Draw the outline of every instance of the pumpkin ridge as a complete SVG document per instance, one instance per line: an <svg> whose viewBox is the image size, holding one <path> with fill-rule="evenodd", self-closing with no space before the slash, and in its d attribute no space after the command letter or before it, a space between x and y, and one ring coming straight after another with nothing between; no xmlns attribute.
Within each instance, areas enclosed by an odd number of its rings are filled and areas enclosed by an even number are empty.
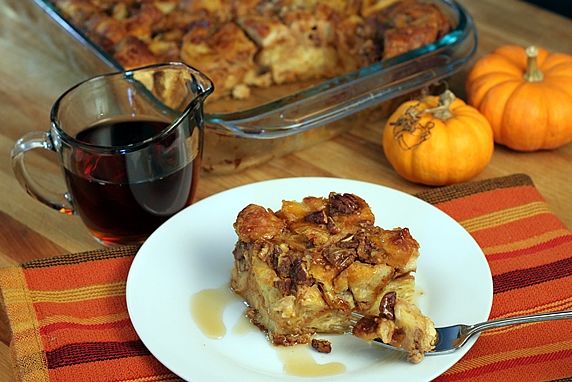
<svg viewBox="0 0 572 382"><path fill-rule="evenodd" d="M572 105L572 93L568 93L571 89L564 90L565 88L556 83L548 85L549 89L545 88L542 90L546 93L546 97L551 97L552 101L559 102L563 105L559 110L566 110L562 113L555 114L557 108L547 108L547 126L553 126L557 128L549 134L545 134L545 138L542 147L549 149L555 148L572 141L572 130L566 128L566 126L572 126L572 109L567 105ZM561 99L560 101L556 101L554 93L558 94Z"/></svg>
<svg viewBox="0 0 572 382"><path fill-rule="evenodd" d="M540 123L547 122L548 105L544 102L533 102L536 100L544 100L544 91L543 87L544 83L533 83L523 82L514 91L504 107L503 122L503 130L511 132L509 135L505 135L505 143L511 148L523 151L534 151L541 148L539 137L540 132L534 127L539 126L545 126ZM526 113L515 114L515 110L519 110L523 108L522 104L523 100L532 102L540 107L534 108L525 108ZM534 100L531 95L541 91L542 96L535 95ZM516 122L513 119L518 118Z"/></svg>
<svg viewBox="0 0 572 382"><path fill-rule="evenodd" d="M509 62L520 69L520 70L524 71L526 67L526 56L519 45L506 45L506 46L502 46L496 49L491 53L494 55L498 55L506 59L507 62Z"/></svg>
<svg viewBox="0 0 572 382"><path fill-rule="evenodd" d="M545 85L561 92L568 96L570 99L568 103L570 105L572 105L572 78L567 78L567 79L570 83L571 86L567 86L560 81L555 81L554 77L549 79L551 80L545 82L544 85Z"/></svg>
<svg viewBox="0 0 572 382"><path fill-rule="evenodd" d="M544 117L545 120L542 126L551 126L550 124L551 118L550 114L552 109L549 107L544 105L542 106L545 110ZM551 86L543 82L544 87L540 87L540 90L543 94L543 98L552 100L552 95L547 91L546 87ZM550 137L550 132L546 132L548 133L543 134L541 141L540 148L542 148L547 147L548 141Z"/></svg>
<svg viewBox="0 0 572 382"><path fill-rule="evenodd" d="M499 118L497 110L502 110L514 92L523 82L515 79L514 81L507 81L501 84L491 87L487 90L483 99L478 107L478 109L488 121L492 128L496 139L499 143L503 143L503 134L502 130L503 122L503 114L501 113ZM510 92L502 90L510 87L514 88Z"/></svg>
<svg viewBox="0 0 572 382"><path fill-rule="evenodd" d="M435 171L435 169L446 169L449 158L447 152L442 148L448 147L450 139L447 128L448 128L448 121L443 121L436 118L432 120L435 124L433 130L434 134L438 135L439 145L435 145L432 141L424 141L425 145L420 145L417 149L429 152L434 152L430 150L431 147L440 151L427 160L427 155L418 155L412 156L411 169L414 169L413 173L414 179L424 178L428 174L432 174L430 182L434 184L438 184L442 182L450 175L441 171Z"/></svg>
<svg viewBox="0 0 572 382"><path fill-rule="evenodd" d="M503 85L509 82L520 82L519 79L511 75L511 77L508 77L492 85L489 83L493 81L487 76L481 76L482 80L477 80L470 85L466 92L470 95L469 100L469 104L479 109L485 98L487 93L493 88L500 85Z"/></svg>
<svg viewBox="0 0 572 382"><path fill-rule="evenodd" d="M479 113L476 110L471 117L472 123L470 124L471 128L469 130L472 136L472 141L482 145L485 139L492 142L494 140L492 130L489 126L488 134L483 133L482 129L478 129L474 128L474 123L476 119L480 123L488 125L488 121ZM465 156L466 160L471 166L471 178L477 175L482 171L490 161L492 157L494 150L494 145L490 145L490 146L485 158L481 158L481 161L475 161L474 158L468 158ZM481 145L481 148L483 148L487 146Z"/></svg>
<svg viewBox="0 0 572 382"><path fill-rule="evenodd" d="M491 55L483 58L474 65L468 75L468 81L472 81L480 76L488 74L492 72L507 73L517 76L521 76L524 72L526 66L519 65L500 55Z"/></svg>
<svg viewBox="0 0 572 382"><path fill-rule="evenodd" d="M488 121L478 110L465 109L454 114L459 119L467 119L476 120L481 123L486 124L490 126L490 124ZM468 123L469 127L473 125ZM492 133L492 127L491 129L491 135Z"/></svg>
<svg viewBox="0 0 572 382"><path fill-rule="evenodd" d="M537 57L537 62L539 67L542 67L545 63L547 59L551 56L551 53L546 50L546 49L539 47L537 47L538 54Z"/></svg>
<svg viewBox="0 0 572 382"><path fill-rule="evenodd" d="M450 162L447 168L447 178L453 178L455 182L456 173L461 169L466 168L471 165L467 159L466 151L464 149L468 147L464 141L467 134L471 134L472 128L466 128L465 124L459 119L458 115L455 115L455 118L448 121L447 126L448 132L447 136L448 140L447 144L448 148L449 160ZM464 119L466 118L462 117L460 118ZM468 173L472 173L472 170Z"/></svg>
<svg viewBox="0 0 572 382"><path fill-rule="evenodd" d="M473 110L469 109L468 109L464 106L469 106L466 104L464 104L450 109L451 113L455 116L472 116L474 112Z"/></svg>
<svg viewBox="0 0 572 382"><path fill-rule="evenodd" d="M568 77L572 78L572 62L568 62L570 63L561 63L552 67L545 69L545 76L561 76Z"/></svg>
<svg viewBox="0 0 572 382"><path fill-rule="evenodd" d="M513 72L499 71L492 71L480 75L474 78L474 81L484 80L486 78L491 78L503 76L512 78L516 78L520 76L522 74L520 73L518 74Z"/></svg>
<svg viewBox="0 0 572 382"><path fill-rule="evenodd" d="M474 80L477 80L483 77L491 75L505 75L516 76L520 75L525 72L519 70L519 73L513 71L495 70L493 71L489 71L485 73L483 73L474 78Z"/></svg>
<svg viewBox="0 0 572 382"><path fill-rule="evenodd" d="M508 94L503 105L496 105L502 110L503 110L500 122L498 129L498 139L499 143L506 144L506 138L505 131L506 127L511 122L507 120L509 115L505 111L508 105L518 91L528 83L526 82L519 82L515 88Z"/></svg>
<svg viewBox="0 0 572 382"><path fill-rule="evenodd" d="M572 65L572 58L564 54L554 53L553 52L545 61L541 69L544 70L552 70L554 67L562 65Z"/></svg>

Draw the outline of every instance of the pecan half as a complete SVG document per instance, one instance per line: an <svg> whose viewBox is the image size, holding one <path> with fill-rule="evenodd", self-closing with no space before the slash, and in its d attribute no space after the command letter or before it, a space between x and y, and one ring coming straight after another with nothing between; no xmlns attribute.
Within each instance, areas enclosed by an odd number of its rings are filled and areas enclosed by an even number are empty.
<svg viewBox="0 0 572 382"><path fill-rule="evenodd" d="M378 325L378 318L374 316L364 316L353 326L352 330L352 334L353 334L361 338L375 338Z"/></svg>
<svg viewBox="0 0 572 382"><path fill-rule="evenodd" d="M332 236L341 232L341 228L337 227L333 219L329 216L327 218L326 228L327 227L328 231Z"/></svg>
<svg viewBox="0 0 572 382"><path fill-rule="evenodd" d="M355 195L346 193L344 194L330 193L329 198L329 209L330 215L346 215L354 213L361 209L361 202Z"/></svg>
<svg viewBox="0 0 572 382"><path fill-rule="evenodd" d="M313 285L313 280L308 274L301 259L298 258L293 260L290 270L290 276L295 285Z"/></svg>
<svg viewBox="0 0 572 382"><path fill-rule="evenodd" d="M387 292L382 298L380 302L380 316L389 320L395 320L395 315L394 311L396 300L396 292Z"/></svg>
<svg viewBox="0 0 572 382"><path fill-rule="evenodd" d="M337 269L342 270L346 268L353 263L356 257L356 251L349 248L340 248L331 246L324 249L323 255L327 260L331 264L337 268Z"/></svg>
<svg viewBox="0 0 572 382"><path fill-rule="evenodd" d="M327 216L324 210L319 210L321 211L316 211L309 214L304 217L304 221L312 223L317 224L327 224L328 222Z"/></svg>
<svg viewBox="0 0 572 382"><path fill-rule="evenodd" d="M359 245L359 239L357 235L353 234L348 234L348 235L341 239L337 244L339 247L344 248L349 248L356 249Z"/></svg>
<svg viewBox="0 0 572 382"><path fill-rule="evenodd" d="M270 256L272 261L272 268L275 270L279 277L284 278L289 276L292 261L291 257L287 254L283 253L279 246L275 246Z"/></svg>

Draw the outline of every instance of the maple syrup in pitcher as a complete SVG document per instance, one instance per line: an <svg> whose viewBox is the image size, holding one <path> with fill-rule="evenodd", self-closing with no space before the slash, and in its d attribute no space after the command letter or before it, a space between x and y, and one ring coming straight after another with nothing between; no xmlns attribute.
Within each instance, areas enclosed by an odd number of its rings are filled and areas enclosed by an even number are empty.
<svg viewBox="0 0 572 382"><path fill-rule="evenodd" d="M72 163L65 167L66 181L70 192L73 197L73 204L87 227L100 242L110 243L137 242L145 239L160 225L173 215L191 203L195 194L200 164L198 137L192 136L200 133L187 121L187 128L179 131L175 130L162 137L162 132L170 126L167 122L146 120L121 120L100 122L79 132L75 138L78 141L92 146L122 148L129 152L130 145L144 145L146 141L152 140L145 149L121 155L115 153L94 155L88 150L77 149L71 157ZM196 150L186 150L185 145L197 145Z"/></svg>
<svg viewBox="0 0 572 382"><path fill-rule="evenodd" d="M29 132L17 141L11 152L11 163L17 180L32 198L63 214L79 216L96 240L104 245L139 245L162 223L191 203L196 190L204 137L204 101L215 90L212 81L201 72L181 62L171 62L95 76L70 87L54 103L50 111L50 130ZM31 176L24 161L25 155L34 148L54 152L65 176L67 188L63 193L46 189Z"/></svg>

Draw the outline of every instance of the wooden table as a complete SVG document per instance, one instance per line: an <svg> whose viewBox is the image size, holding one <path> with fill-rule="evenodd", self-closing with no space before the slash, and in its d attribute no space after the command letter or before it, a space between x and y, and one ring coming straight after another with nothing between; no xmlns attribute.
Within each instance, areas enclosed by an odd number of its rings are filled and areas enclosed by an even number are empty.
<svg viewBox="0 0 572 382"><path fill-rule="evenodd" d="M57 50L44 43L41 34L34 22L22 14L18 0L0 0L0 119L2 123L0 133L0 267L32 259L98 248L98 244L90 237L78 218L62 215L31 199L18 184L11 170L9 154L15 140L30 130L48 130L50 106L61 92L83 78ZM308 176L331 176L357 179L384 185L412 193L427 188L406 181L394 172L384 157L380 143L383 120L355 129L351 132L314 147L232 175L204 175L199 186L198 197L203 198L234 186L277 177ZM533 44L572 55L572 21L516 0L495 1L485 0L476 1L460 0L476 20L479 36L478 57L505 43L525 45ZM567 226L572 227L572 143L557 150L532 153L519 153L497 146L491 164L475 179L482 179L518 173L527 173L531 177L555 213ZM41 182L54 189L64 189L61 173L54 161L55 155L31 154L28 162ZM8 344L10 339L9 329L5 323L0 325L0 381L13 380ZM450 78L450 86L459 96L464 97L463 83L467 72L467 68Z"/></svg>

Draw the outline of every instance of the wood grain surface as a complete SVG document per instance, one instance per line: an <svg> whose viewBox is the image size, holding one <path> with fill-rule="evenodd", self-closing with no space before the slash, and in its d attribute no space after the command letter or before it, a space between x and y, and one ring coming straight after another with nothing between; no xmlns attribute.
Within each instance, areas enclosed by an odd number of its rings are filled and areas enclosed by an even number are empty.
<svg viewBox="0 0 572 382"><path fill-rule="evenodd" d="M70 86L86 77L57 46L50 45L36 16L27 13L22 4L25 0L0 0L0 189L0 266L6 266L32 259L98 248L98 244L92 239L78 218L60 214L30 198L17 182L12 172L10 161L10 150L18 138L31 130L48 130L50 107L57 97ZM350 132L291 155L273 160L263 165L230 175L203 174L197 191L199 199L235 186L267 179L300 176L328 176L357 179L384 185L411 193L428 188L405 181L394 172L385 158L380 143L384 120L376 120L362 126L357 126ZM482 0L476 1L460 0L476 21L479 38L478 57L505 43L525 45L533 44L572 55L572 21L518 0ZM567 226L572 227L572 143L557 150L532 153L518 153L497 145L490 165L475 179L482 179L524 172L530 176L555 213ZM32 154L27 157L27 163L41 183L55 190L63 190L64 183L54 155L44 154ZM13 381L9 349L9 330L3 317L0 321L0 381ZM449 80L450 88L464 98L464 83L469 65Z"/></svg>

